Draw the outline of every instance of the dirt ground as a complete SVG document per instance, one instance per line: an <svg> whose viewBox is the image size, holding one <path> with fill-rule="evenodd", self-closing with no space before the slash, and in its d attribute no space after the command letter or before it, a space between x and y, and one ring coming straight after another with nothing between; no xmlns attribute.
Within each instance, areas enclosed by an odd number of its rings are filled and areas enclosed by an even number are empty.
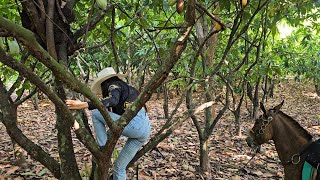
<svg viewBox="0 0 320 180"><path fill-rule="evenodd" d="M218 123L210 139L210 171L204 177L198 173L199 165L199 144L197 132L192 123L191 119L187 121L168 138L157 146L161 153L154 151L149 152L137 162L137 166L128 170L127 175L128 179L136 179L138 170L138 179L152 179L156 180L169 179L209 179L230 179L234 180L243 179L283 179L283 170L272 142L262 146L262 152L258 154L248 163L253 154L244 139L247 131L253 124L254 121L248 118L248 112L243 107L241 121L243 137L239 137L235 136L234 118L228 111ZM266 107L270 108L285 100L282 110L296 120L313 135L316 140L320 135L320 98L314 93L314 89L309 83L283 82L275 87L275 97L267 100ZM54 130L55 119L53 106L47 99L40 102L39 110L35 110L29 101L19 107L19 112L18 123L23 133L37 144L43 147L46 151L51 152L52 157L58 158L57 149L57 145L56 130ZM32 160L22 149L21 151L22 155L15 159L13 155L12 144L3 124L0 122L0 180L5 179L54 179L48 170L37 162ZM154 97L147 104L151 123L154 135L161 127L165 122L162 105L163 100ZM90 154L78 140L74 137L74 146L77 159L83 179L87 179L89 168L90 170ZM170 111L174 108L179 97L170 99ZM119 151L125 139L121 138L117 148ZM179 112L181 113L185 111L185 107L180 107Z"/></svg>

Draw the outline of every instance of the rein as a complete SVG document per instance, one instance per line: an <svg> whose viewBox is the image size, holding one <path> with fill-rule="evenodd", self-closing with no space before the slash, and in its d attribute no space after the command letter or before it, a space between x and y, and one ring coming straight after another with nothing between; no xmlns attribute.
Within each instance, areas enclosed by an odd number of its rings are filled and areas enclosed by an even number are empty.
<svg viewBox="0 0 320 180"><path fill-rule="evenodd" d="M254 158L258 153L260 150L259 151L260 148L259 147L255 149L254 152L254 153L250 160L246 163L242 169L248 166L248 165Z"/></svg>
<svg viewBox="0 0 320 180"><path fill-rule="evenodd" d="M297 151L299 152L292 155L290 160L285 161L284 164L289 164L291 163L295 165L299 164L301 159L301 155L303 155L311 144L315 141L311 140L308 143L301 148L299 149L301 150Z"/></svg>

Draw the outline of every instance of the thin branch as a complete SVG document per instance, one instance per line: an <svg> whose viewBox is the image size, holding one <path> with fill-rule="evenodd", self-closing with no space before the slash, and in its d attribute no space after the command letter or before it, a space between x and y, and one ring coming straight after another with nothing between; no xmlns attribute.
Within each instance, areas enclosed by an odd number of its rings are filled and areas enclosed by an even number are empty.
<svg viewBox="0 0 320 180"><path fill-rule="evenodd" d="M55 59L58 60L57 57L56 49L55 44L55 40L54 33L53 24L51 20L54 16L55 6L55 0L50 0L49 2L48 0L47 12L48 12L46 20L46 46L50 55Z"/></svg>
<svg viewBox="0 0 320 180"><path fill-rule="evenodd" d="M86 32L91 30L95 28L98 23L105 17L105 15L110 8L113 7L113 4L108 5L103 11L102 11L96 16L90 19L90 21L88 22L75 32L74 35L73 42L77 42L78 38L79 38L85 34Z"/></svg>
<svg viewBox="0 0 320 180"><path fill-rule="evenodd" d="M222 29L223 30L227 28L227 26L223 23L220 21L221 20L217 18L213 15L204 7L199 3L196 3L196 7L199 11L200 9L202 10L211 18L219 24L221 25Z"/></svg>
<svg viewBox="0 0 320 180"><path fill-rule="evenodd" d="M92 4L90 10L87 21L85 34L83 39L83 43L86 44L87 36L87 34L89 30L89 24L91 17L93 14L94 10L95 0L92 0Z"/></svg>
<svg viewBox="0 0 320 180"><path fill-rule="evenodd" d="M56 6L58 13L62 19L62 20L64 23L68 23L68 22L61 9L60 3L59 5L60 0L56 0Z"/></svg>
<svg viewBox="0 0 320 180"><path fill-rule="evenodd" d="M112 6L112 20L110 29L111 33L110 37L111 41L112 52L113 52L115 62L116 62L117 69L118 73L120 71L119 67L120 69L120 65L119 58L117 52L117 48L115 42L115 6Z"/></svg>

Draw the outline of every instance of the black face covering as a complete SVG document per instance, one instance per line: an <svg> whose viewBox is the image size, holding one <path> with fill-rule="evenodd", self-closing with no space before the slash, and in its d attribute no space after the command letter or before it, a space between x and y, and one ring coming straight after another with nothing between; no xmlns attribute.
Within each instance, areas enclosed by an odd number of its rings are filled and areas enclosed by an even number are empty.
<svg viewBox="0 0 320 180"><path fill-rule="evenodd" d="M103 97L107 97L109 94L108 89L111 83L117 81L121 81L121 79L120 79L116 76L114 77L112 77L106 80L101 83L102 95Z"/></svg>
<svg viewBox="0 0 320 180"><path fill-rule="evenodd" d="M112 108L112 112L121 115L125 112L126 104L126 103L130 103L132 102L138 97L139 93L135 88L129 85L128 84L117 77L113 77L106 80L102 83L101 84L102 93L103 97L102 98L102 102L106 108ZM89 103L89 109L91 110L97 108L91 104L93 103Z"/></svg>

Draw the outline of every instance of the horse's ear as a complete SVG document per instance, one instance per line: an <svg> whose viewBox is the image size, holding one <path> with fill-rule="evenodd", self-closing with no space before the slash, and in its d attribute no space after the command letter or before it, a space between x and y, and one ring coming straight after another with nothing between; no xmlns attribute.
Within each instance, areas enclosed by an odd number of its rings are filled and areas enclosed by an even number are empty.
<svg viewBox="0 0 320 180"><path fill-rule="evenodd" d="M264 114L266 115L267 113L263 103L261 101L260 103L260 107Z"/></svg>
<svg viewBox="0 0 320 180"><path fill-rule="evenodd" d="M280 104L273 108L276 112L277 114L279 112L281 108L284 103L284 100L282 100L282 102Z"/></svg>

